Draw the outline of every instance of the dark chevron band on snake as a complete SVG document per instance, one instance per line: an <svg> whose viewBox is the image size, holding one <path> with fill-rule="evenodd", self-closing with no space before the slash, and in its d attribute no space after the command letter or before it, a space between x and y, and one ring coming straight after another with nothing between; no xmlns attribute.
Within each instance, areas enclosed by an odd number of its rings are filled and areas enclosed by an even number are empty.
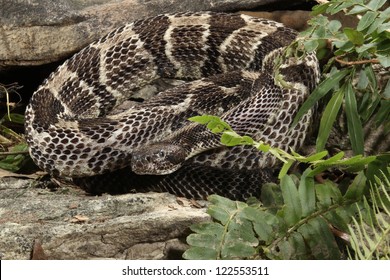
<svg viewBox="0 0 390 280"><path fill-rule="evenodd" d="M302 145L311 122L312 112L308 112L293 129L289 129L295 114L318 82L319 78L318 62L314 54L308 54L301 59L293 57L284 58L284 48L296 38L297 33L277 22L236 14L203 12L193 13L165 14L136 21L113 31L85 48L61 65L34 93L26 110L25 130L31 156L36 164L54 177L71 179L90 192L166 191L187 197L202 198L214 192L234 199L244 199L251 195L260 195L260 184L270 180L276 160L247 146L228 148L221 145L218 136L211 133L203 126L188 122L189 117L205 114L219 116L230 124L236 132L287 150L289 147L296 149ZM149 87L164 79L178 79L188 81L175 87L156 93L149 92ZM122 109L121 105L127 100L134 101ZM145 92L151 97L146 99ZM140 96L146 100L140 102Z"/></svg>

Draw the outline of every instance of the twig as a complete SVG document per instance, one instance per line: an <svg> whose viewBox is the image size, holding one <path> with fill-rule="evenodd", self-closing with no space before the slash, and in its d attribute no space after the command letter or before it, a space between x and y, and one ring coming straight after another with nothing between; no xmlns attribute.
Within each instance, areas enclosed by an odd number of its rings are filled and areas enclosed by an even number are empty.
<svg viewBox="0 0 390 280"><path fill-rule="evenodd" d="M16 155L23 154L27 154L30 152L28 151L16 151L12 152L0 152L0 156Z"/></svg>
<svg viewBox="0 0 390 280"><path fill-rule="evenodd" d="M357 61L346 61L342 59L342 56L336 56L335 59L337 62L343 65L350 65L348 66L356 65L367 64L369 63L376 64L380 63L378 59L359 60Z"/></svg>

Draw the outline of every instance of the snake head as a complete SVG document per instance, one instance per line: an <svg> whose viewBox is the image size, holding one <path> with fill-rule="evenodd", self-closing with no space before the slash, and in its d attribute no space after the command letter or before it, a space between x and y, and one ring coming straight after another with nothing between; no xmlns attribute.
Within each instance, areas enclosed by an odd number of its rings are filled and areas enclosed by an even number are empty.
<svg viewBox="0 0 390 280"><path fill-rule="evenodd" d="M187 154L184 148L176 145L168 144L164 144L158 143L145 146L137 149L133 151L132 155L131 164L132 171L140 175L148 174L153 175L162 175L169 174L179 169L182 165L182 164L186 159Z"/></svg>

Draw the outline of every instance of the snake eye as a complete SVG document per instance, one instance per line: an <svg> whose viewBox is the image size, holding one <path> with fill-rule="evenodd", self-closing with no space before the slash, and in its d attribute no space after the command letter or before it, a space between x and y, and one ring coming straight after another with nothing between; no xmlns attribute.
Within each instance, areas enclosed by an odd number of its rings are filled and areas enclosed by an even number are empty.
<svg viewBox="0 0 390 280"><path fill-rule="evenodd" d="M160 158L161 156L161 158L165 157L165 152L162 150L160 150L158 154Z"/></svg>

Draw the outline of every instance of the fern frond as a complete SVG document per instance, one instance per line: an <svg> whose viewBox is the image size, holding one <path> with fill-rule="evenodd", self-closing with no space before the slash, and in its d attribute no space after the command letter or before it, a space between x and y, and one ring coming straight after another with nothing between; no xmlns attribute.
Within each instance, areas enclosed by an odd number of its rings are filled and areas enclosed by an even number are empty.
<svg viewBox="0 0 390 280"><path fill-rule="evenodd" d="M359 209L357 218L353 218L353 223L348 227L351 234L351 245L353 252L349 251L349 258L352 259L366 260L379 259L390 259L390 182L388 177L382 175L382 179L376 178L376 184L373 184L370 190L369 203L367 199L364 199L364 209L367 213ZM388 169L390 172L390 167Z"/></svg>

